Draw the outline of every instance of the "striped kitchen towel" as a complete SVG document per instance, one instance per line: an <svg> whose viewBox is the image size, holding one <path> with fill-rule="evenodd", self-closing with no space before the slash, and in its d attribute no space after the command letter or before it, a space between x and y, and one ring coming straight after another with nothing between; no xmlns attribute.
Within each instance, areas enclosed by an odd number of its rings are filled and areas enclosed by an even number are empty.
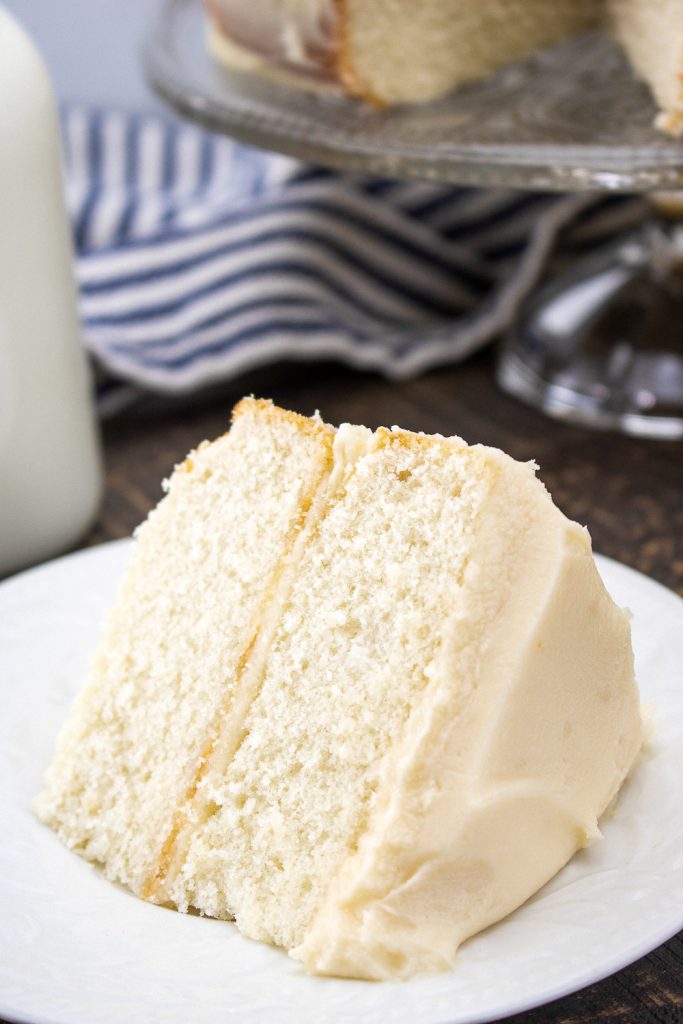
<svg viewBox="0 0 683 1024"><path fill-rule="evenodd" d="M146 393L173 395L192 392L277 360L334 360L401 379L464 358L499 335L540 276L561 232L566 253L577 254L631 225L642 215L638 199L466 189L338 174L265 153L162 117L69 107L62 111L67 191L77 250L77 270L86 343L97 365L102 414L113 413Z"/></svg>

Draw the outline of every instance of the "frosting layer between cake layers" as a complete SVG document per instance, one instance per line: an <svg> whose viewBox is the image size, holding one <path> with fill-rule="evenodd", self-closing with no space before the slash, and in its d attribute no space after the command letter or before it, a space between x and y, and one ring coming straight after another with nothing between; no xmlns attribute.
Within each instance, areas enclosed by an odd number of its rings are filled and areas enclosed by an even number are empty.
<svg viewBox="0 0 683 1024"><path fill-rule="evenodd" d="M202 446L175 470L167 494L138 532L135 547L115 603L105 624L87 682L63 729L35 809L77 853L103 864L107 875L152 899L170 860L207 763L234 705L249 701L245 673L264 615L318 484L329 473L334 432L323 424L274 409L270 404L247 401L236 407L230 432L212 444Z"/></svg>

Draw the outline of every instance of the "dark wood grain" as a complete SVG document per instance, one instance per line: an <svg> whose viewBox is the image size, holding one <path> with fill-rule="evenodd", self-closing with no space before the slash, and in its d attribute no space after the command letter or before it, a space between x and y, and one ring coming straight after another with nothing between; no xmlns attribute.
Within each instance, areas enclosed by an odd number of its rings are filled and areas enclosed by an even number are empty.
<svg viewBox="0 0 683 1024"><path fill-rule="evenodd" d="M591 529L595 549L644 572L683 596L683 447L677 443L645 441L592 432L555 422L501 394L493 383L492 354L485 354L460 367L437 370L415 381L395 383L331 366L284 366L226 387L222 393L171 408L124 416L105 424L106 489L100 519L83 544L88 545L128 535L161 496L160 481L187 452L205 437L213 437L226 430L233 401L252 390L307 415L319 408L324 418L335 424L345 420L373 425L396 423L411 429L462 435L466 440L500 446L518 459L537 461L541 477L562 510ZM547 1006L510 1018L517 1024L632 1024L672 1024L683 1020L683 933L612 977Z"/></svg>

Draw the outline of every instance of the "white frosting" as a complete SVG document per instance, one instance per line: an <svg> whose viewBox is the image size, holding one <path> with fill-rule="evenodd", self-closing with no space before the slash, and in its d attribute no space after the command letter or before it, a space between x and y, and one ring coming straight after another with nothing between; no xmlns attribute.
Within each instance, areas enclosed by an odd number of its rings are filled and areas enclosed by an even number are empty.
<svg viewBox="0 0 683 1024"><path fill-rule="evenodd" d="M291 954L313 972L377 979L400 977L452 966L459 943L515 909L554 875L577 850L600 837L597 819L616 794L642 743L642 730L633 675L628 619L607 596L594 565L587 533L561 516L536 484L530 488L531 467L518 466L514 475L508 465L481 524L467 574L473 598L452 627L452 642L437 670L442 678L439 696L417 709L399 747L386 766L379 792L385 794L359 847L335 879L303 942ZM507 564L500 561L511 541L515 551ZM509 508L518 508L518 522L510 527ZM505 523L520 536L500 535ZM515 579L514 601L504 584Z"/></svg>
<svg viewBox="0 0 683 1024"><path fill-rule="evenodd" d="M328 0L253 0L247 5L237 0L212 0L208 5L215 19L222 27L224 35L264 56L296 65L307 65L312 63L311 54L329 49L330 43L329 33L335 12L334 5Z"/></svg>

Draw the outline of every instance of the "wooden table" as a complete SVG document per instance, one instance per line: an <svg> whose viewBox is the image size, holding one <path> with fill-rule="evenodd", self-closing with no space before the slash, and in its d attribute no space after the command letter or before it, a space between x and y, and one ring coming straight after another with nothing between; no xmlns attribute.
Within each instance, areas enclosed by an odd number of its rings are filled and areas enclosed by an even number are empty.
<svg viewBox="0 0 683 1024"><path fill-rule="evenodd" d="M218 396L167 410L124 415L105 424L106 491L100 518L84 545L126 536L161 496L160 481L187 452L205 437L213 437L226 430L233 401L252 391L307 415L319 409L326 420L335 424L347 420L372 426L397 424L410 429L461 435L471 443L480 442L503 448L518 459L538 461L541 477L564 512L590 528L596 550L643 571L683 596L683 445L671 442L650 442L591 432L555 422L499 393L493 381L493 358L489 352L459 367L439 370L409 382L394 383L330 366L282 366L230 385ZM548 1006L510 1018L517 1024L606 1024L672 1024L683 1019L683 931L660 948L614 976Z"/></svg>

